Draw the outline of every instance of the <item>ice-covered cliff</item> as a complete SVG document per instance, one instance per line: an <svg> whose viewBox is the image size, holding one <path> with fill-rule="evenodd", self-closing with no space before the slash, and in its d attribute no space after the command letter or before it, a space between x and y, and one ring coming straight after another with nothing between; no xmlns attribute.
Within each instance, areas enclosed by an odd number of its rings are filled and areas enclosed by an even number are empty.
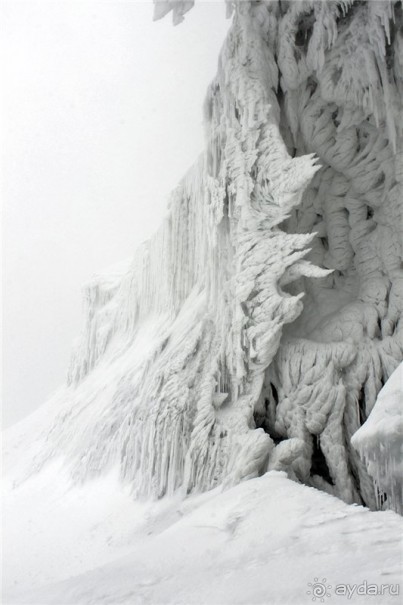
<svg viewBox="0 0 403 605"><path fill-rule="evenodd" d="M123 479L131 483L136 494L156 497L181 489L186 492L233 484L271 469L284 470L297 481L320 488L349 502L362 502L374 509L378 503L377 488L349 440L369 415L379 391L403 357L402 184L402 9L400 1L331 1L272 1L231 3L234 19L219 59L218 71L205 100L206 150L172 194L169 211L158 233L138 251L132 264L96 278L85 288L86 322L81 341L72 358L67 388L58 396L59 412L50 429L46 428L47 446L34 460L35 468L53 455L63 453L76 479L84 480L119 463ZM157 18L173 9L176 22L194 2L157 2Z"/></svg>
<svg viewBox="0 0 403 605"><path fill-rule="evenodd" d="M402 505L403 501L403 409L403 362L397 368L379 394L375 405L368 419L360 429L353 435L352 444L358 451L367 464L369 474L373 477L376 486L382 498L386 496L392 508L398 512L403 513Z"/></svg>

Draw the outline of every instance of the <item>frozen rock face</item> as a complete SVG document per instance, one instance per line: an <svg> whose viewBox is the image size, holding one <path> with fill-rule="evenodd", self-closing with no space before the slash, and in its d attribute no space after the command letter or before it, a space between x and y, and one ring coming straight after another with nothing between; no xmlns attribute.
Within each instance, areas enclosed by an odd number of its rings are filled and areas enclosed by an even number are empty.
<svg viewBox="0 0 403 605"><path fill-rule="evenodd" d="M398 512L402 514L403 466L403 362L397 368L379 394L374 407L369 417L364 424L352 437L352 443L366 463L369 474L373 477L376 492L386 495L385 504Z"/></svg>
<svg viewBox="0 0 403 605"><path fill-rule="evenodd" d="M95 280L86 288L86 327L72 361L60 413L48 435L48 456L64 451L76 477L83 480L119 462L122 476L138 495L159 497L180 488L187 492L236 483L270 469L284 470L295 480L327 490L348 502L363 502L374 509L378 504L371 477L349 440L371 412L379 391L402 358L402 320L403 295L401 189L401 102L403 65L400 4L395 2L311 1L280 1L236 3L232 25L220 57L217 76L210 86L205 103L206 150L172 195L168 214L158 233L140 249L130 267ZM178 22L193 2L158 2L157 18L173 9Z"/></svg>

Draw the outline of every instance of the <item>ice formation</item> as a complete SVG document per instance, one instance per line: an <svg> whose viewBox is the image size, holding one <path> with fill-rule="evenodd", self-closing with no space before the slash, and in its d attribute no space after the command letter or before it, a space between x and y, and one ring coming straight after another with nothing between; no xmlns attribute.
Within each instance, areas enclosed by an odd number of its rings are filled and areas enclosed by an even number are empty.
<svg viewBox="0 0 403 605"><path fill-rule="evenodd" d="M374 478L378 493L386 494L388 503L398 512L402 513L403 465L403 363L397 368L379 394L375 405L369 417L364 424L354 435L352 439L352 444L358 451L367 464L369 474Z"/></svg>
<svg viewBox="0 0 403 605"><path fill-rule="evenodd" d="M271 1L230 3L233 21L219 59L218 72L205 98L206 150L172 194L167 218L155 236L141 247L129 267L95 279L85 290L86 326L72 361L60 411L47 437L48 449L36 465L55 453L65 452L75 478L84 479L119 463L123 479L131 483L137 495L158 497L182 488L183 493L236 483L270 469L286 471L294 480L320 488L345 500L377 508L377 495L365 465L349 440L372 411L378 392L402 359L403 346L401 313L403 301L401 185L402 173L402 10L400 1ZM157 19L172 10L177 23L194 2L157 2Z"/></svg>

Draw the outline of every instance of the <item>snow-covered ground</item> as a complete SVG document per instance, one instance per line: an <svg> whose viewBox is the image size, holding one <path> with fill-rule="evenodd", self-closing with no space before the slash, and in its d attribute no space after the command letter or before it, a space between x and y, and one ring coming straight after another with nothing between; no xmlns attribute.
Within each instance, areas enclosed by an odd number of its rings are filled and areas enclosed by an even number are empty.
<svg viewBox="0 0 403 605"><path fill-rule="evenodd" d="M371 512L359 506L350 506L329 495L291 481L281 472L271 472L223 492L219 489L183 500L179 496L152 502L135 502L113 473L80 486L73 486L59 462L54 462L15 488L11 479L5 482L4 520L4 584L3 605L26 603L30 605L129 604L202 604L206 605L312 603L315 582L319 603L323 584L328 586L329 603L399 603L396 591L401 593L402 519L393 512ZM385 586L383 595L368 595L369 585Z"/></svg>

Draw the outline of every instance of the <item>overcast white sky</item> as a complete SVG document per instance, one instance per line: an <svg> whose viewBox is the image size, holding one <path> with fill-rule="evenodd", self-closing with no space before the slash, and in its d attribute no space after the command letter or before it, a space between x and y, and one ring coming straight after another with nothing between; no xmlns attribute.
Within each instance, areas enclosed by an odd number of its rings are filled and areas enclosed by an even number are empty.
<svg viewBox="0 0 403 605"><path fill-rule="evenodd" d="M3 422L6 427L33 411L64 381L72 342L81 329L81 285L94 273L131 255L138 244L157 228L164 213L168 194L203 148L202 104L206 88L215 73L219 51L229 25L222 2L198 2L180 26L173 28L170 16L153 23L151 2L138 1L60 0L8 1L2 3L3 34L2 38L3 222Z"/></svg>

